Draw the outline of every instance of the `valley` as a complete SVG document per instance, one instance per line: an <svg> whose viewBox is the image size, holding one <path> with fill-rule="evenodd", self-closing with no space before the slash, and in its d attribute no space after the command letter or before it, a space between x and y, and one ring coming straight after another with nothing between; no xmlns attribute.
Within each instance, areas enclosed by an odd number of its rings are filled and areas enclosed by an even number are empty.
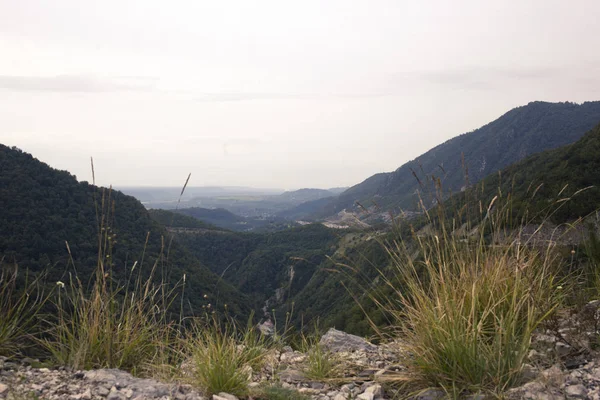
<svg viewBox="0 0 600 400"><path fill-rule="evenodd" d="M0 290L0 400L600 400L600 51L600 1L365 1L122 0L0 1Z"/></svg>
<svg viewBox="0 0 600 400"><path fill-rule="evenodd" d="M3 268L16 267L41 278L47 276L64 285L74 278L93 282L99 268L104 271L102 277L125 289L131 286L134 272L154 285L166 285L180 292L165 308L165 314L187 319L217 313L240 323L253 315L256 322L275 335L282 330L304 335L313 327L332 328L363 336L376 335L397 324L396 303L390 303L410 280L401 269L427 255L431 248L421 246L440 235L457 246L481 242L492 251L525 243L528 251L550 247L562 266L559 275L589 268L596 255L600 202L600 124L587 128L591 119L600 122L600 102L581 105L532 103L511 112L488 125L443 144L390 174L375 176L349 189L306 189L284 192L243 188L125 188L125 192L78 181L69 172L56 170L17 148L0 147L0 251ZM452 142L458 139L473 146L473 154L485 154L501 144L508 131L518 153L504 152L502 160L489 161L490 174L468 174L468 182L458 188L457 165L447 161L469 146ZM440 177L426 166L435 164L445 173ZM390 191L397 179L407 192ZM531 136L524 134L523 124L536 127ZM470 172L473 168L464 157L461 169ZM535 149L526 150L527 143L535 143ZM446 179L454 190L445 190ZM43 285L52 292L52 281ZM554 111L542 115L539 108ZM419 202L421 209L407 206Z"/></svg>

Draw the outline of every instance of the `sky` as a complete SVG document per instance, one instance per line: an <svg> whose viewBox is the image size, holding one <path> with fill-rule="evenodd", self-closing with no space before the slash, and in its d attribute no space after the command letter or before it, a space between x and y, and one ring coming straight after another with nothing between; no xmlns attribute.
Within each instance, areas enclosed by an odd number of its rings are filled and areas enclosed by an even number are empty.
<svg viewBox="0 0 600 400"><path fill-rule="evenodd" d="M191 172L190 186L243 186L284 188L351 186L378 172L391 171L447 139L489 123L514 107L538 100L583 102L600 99L600 0L409 1L359 0L248 1L244 0L0 0L0 143L21 148L54 167L70 171L81 180L91 181L90 156L94 159L96 183L117 186L180 186Z"/></svg>

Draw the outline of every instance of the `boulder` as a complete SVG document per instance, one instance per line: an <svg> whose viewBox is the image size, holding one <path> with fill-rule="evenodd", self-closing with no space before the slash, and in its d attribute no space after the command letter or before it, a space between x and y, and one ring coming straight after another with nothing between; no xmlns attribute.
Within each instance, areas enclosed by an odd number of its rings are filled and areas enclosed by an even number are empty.
<svg viewBox="0 0 600 400"><path fill-rule="evenodd" d="M321 339L319 344L325 349L332 352L357 352L355 351L373 352L377 352L377 347L359 336L353 335L331 328Z"/></svg>

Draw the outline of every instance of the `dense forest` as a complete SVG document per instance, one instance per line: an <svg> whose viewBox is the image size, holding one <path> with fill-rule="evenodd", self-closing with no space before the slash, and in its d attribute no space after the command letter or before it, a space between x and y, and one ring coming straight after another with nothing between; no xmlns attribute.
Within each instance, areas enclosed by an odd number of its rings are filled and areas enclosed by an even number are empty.
<svg viewBox="0 0 600 400"><path fill-rule="evenodd" d="M535 154L495 174L490 175L476 187L456 197L476 198L488 203L496 195L510 196L515 219L518 224L523 216L535 221L548 217L553 223L562 223L585 217L600 208L600 126L599 124L575 143L557 149Z"/></svg>
<svg viewBox="0 0 600 400"><path fill-rule="evenodd" d="M256 307L262 307L267 299L276 296L276 289L280 294L280 302L292 298L305 286L312 277L317 267L335 250L338 239L338 233L319 224L315 224L279 232L259 234L253 233L236 233L208 232L200 234L182 234L177 236L177 240L184 245L203 263L211 267L214 272L252 298Z"/></svg>
<svg viewBox="0 0 600 400"><path fill-rule="evenodd" d="M200 220L224 229L242 232L251 231L260 231L264 232L275 231L286 229L294 225L293 223L282 219L273 217L267 218L245 217L235 214L223 208L210 209L199 207L191 207L171 211L181 214L193 217Z"/></svg>
<svg viewBox="0 0 600 400"><path fill-rule="evenodd" d="M229 284L220 279L178 242L172 242L166 229L151 218L148 212L139 201L120 192L78 181L68 172L55 170L21 150L0 145L0 254L4 264L17 264L21 269L33 272L50 271L53 280L68 279L68 272L75 273L85 282L90 279L97 264L100 223L98 219L106 218L105 229L109 229L112 238L111 263L114 279L124 281L129 277L133 264L138 261L138 271L148 272L157 261L162 276L157 278L174 285L186 276L186 302L189 306L188 313L197 312L204 303L203 296L208 295L216 305L226 300L233 313L246 314L249 310L247 299Z"/></svg>
<svg viewBox="0 0 600 400"><path fill-rule="evenodd" d="M157 209L149 209L149 213L152 219L167 228L179 228L203 230L223 230L223 229L196 218L169 210Z"/></svg>

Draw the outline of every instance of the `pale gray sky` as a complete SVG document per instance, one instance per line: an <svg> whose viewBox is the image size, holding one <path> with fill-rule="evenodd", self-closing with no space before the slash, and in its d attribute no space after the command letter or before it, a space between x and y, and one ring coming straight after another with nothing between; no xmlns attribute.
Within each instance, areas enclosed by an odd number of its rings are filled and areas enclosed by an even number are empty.
<svg viewBox="0 0 600 400"><path fill-rule="evenodd" d="M235 185L288 188L354 185L376 172L390 171L446 139L481 126L514 107L536 100L581 102L600 99L600 0L421 1L335 0L270 1L182 0L0 0L0 143L21 148L57 168L69 170L83 180L90 180L89 156L94 156L99 184L179 186L190 171L193 185Z"/></svg>

